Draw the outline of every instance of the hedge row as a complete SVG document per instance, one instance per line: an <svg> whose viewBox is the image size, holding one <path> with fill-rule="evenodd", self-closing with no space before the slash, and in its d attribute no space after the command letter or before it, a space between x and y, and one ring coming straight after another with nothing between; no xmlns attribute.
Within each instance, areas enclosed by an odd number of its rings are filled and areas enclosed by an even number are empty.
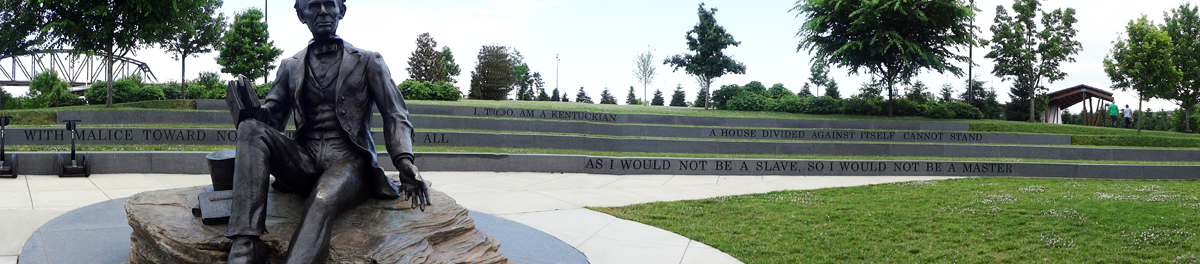
<svg viewBox="0 0 1200 264"><path fill-rule="evenodd" d="M882 99L857 97L846 99L841 99L829 97L808 97L786 96L779 99L769 98L761 94L748 91L743 91L717 107L730 110L753 111L768 111L809 114L883 115L887 114L888 102ZM906 99L895 99L893 103L893 114L897 116L922 116L940 119L982 119L983 113L975 107L962 102L920 104Z"/></svg>

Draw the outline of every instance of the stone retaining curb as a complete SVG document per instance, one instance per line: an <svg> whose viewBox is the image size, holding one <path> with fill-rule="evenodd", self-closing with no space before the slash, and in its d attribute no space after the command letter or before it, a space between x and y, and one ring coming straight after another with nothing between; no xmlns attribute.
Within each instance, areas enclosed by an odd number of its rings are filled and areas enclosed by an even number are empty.
<svg viewBox="0 0 1200 264"><path fill-rule="evenodd" d="M576 173L620 175L745 175L846 176L972 176L1081 178L1104 179L1200 179L1200 166L1180 165L1129 165L995 162L920 161L832 160L740 159L635 157L614 157L570 155L464 153L417 153L417 166L424 171L466 171ZM192 174L208 174L208 168L204 156L210 152L90 152L93 174L135 173ZM19 152L21 175L53 175L58 152ZM394 170L391 164L383 162L385 169Z"/></svg>
<svg viewBox="0 0 1200 264"><path fill-rule="evenodd" d="M531 109L500 108L408 104L410 114L470 117L507 118L565 121L585 121L605 123L647 124L705 126L728 127L798 128L853 129L935 131L969 131L969 125L964 122L904 121L821 120L744 118L708 117L630 114L615 114L596 112ZM227 111L228 108L222 100L197 100L197 110L216 110Z"/></svg>
<svg viewBox="0 0 1200 264"><path fill-rule="evenodd" d="M661 153L734 154L851 156L969 157L978 158L1012 158L1066 160L1191 162L1200 160L1200 150L1186 149L1140 149L995 145L948 144L938 142L918 144L892 143L751 141L724 141L669 139L617 138L561 135L488 133L470 132L419 132L414 133L414 145L425 146L567 149L596 151ZM86 145L226 145L236 145L237 135L234 129L122 128L82 128L77 144ZM7 145L70 145L69 135L64 129L42 128L18 128L7 131ZM884 133L876 136L899 137L925 136L931 132L851 132L859 135L870 133ZM372 131L376 145L381 145L385 139L382 131ZM944 137L968 136L972 133L935 132Z"/></svg>

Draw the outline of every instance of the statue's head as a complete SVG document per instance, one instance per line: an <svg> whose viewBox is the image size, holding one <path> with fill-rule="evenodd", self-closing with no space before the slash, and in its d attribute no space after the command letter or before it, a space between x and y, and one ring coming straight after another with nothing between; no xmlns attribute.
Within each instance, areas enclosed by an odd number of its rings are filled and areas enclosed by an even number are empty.
<svg viewBox="0 0 1200 264"><path fill-rule="evenodd" d="M341 19L345 17L346 11L345 0L296 0L294 7L301 22L306 24L315 38L332 37L336 35L338 24Z"/></svg>

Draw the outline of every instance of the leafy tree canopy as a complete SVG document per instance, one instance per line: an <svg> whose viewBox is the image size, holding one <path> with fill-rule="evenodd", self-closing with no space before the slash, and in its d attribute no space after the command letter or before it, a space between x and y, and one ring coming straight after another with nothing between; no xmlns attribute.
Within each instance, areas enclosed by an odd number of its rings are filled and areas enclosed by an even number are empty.
<svg viewBox="0 0 1200 264"><path fill-rule="evenodd" d="M1042 12L1039 0L1015 0L1012 6L1015 16L1010 16L1004 6L997 6L994 23L990 30L994 33L989 45L991 50L985 57L996 61L992 73L998 77L1015 82L1011 93L1015 99L1033 100L1039 91L1047 90L1040 82L1044 79L1051 83L1065 78L1067 74L1058 69L1062 63L1076 61L1072 56L1082 49L1081 44L1073 39L1078 31L1072 27L1078 21L1074 18L1075 8L1057 9L1049 13ZM1029 108L1028 120L1035 121L1035 104L1026 104ZM1034 21L1039 12L1041 16L1041 30Z"/></svg>
<svg viewBox="0 0 1200 264"><path fill-rule="evenodd" d="M818 62L830 62L856 73L863 72L874 74L886 83L890 99L894 93L893 84L898 81L909 80L924 69L961 75L962 70L950 62L955 61L967 61L966 57L955 53L956 47L975 44L970 34L975 27L969 22L975 11L960 0L935 0L923 1L901 0L799 0L791 10L806 18L797 35L802 39L796 50L807 50L815 55L814 60ZM893 108L889 102L889 116Z"/></svg>
<svg viewBox="0 0 1200 264"><path fill-rule="evenodd" d="M744 74L746 69L745 65L724 54L723 50L731 46L739 46L740 42L735 40L731 34L727 33L723 27L718 25L714 15L717 9L705 9L703 2L698 9L699 23L695 25L693 29L687 32L686 38L689 51L694 53L676 55L666 58L664 64L673 66L673 72L683 68L687 73L697 77L704 85L702 93L708 92L713 79L718 78L726 74ZM708 109L708 101L699 101ZM703 96L699 96L700 99L707 98L707 93Z"/></svg>
<svg viewBox="0 0 1200 264"><path fill-rule="evenodd" d="M255 8L250 8L235 15L235 21L223 38L217 63L223 67L221 71L235 76L243 75L252 80L261 77L266 78L270 71L276 68L275 61L282 53L281 49L275 47L269 36L267 24L263 21L263 12Z"/></svg>
<svg viewBox="0 0 1200 264"><path fill-rule="evenodd" d="M1170 59L1174 49L1169 35L1143 15L1140 19L1129 22L1126 28L1126 36L1118 40L1104 61L1105 71L1113 83L1113 87L1123 91L1132 89L1139 94L1139 110L1142 101L1149 97L1170 97L1182 74L1174 65ZM1138 128L1140 134L1141 127L1139 123Z"/></svg>
<svg viewBox="0 0 1200 264"><path fill-rule="evenodd" d="M504 100L513 89L513 85L516 81L513 71L512 62L506 47L497 45L487 45L482 47L477 57L478 61L476 68L471 74L472 79L468 96L471 99L496 100Z"/></svg>

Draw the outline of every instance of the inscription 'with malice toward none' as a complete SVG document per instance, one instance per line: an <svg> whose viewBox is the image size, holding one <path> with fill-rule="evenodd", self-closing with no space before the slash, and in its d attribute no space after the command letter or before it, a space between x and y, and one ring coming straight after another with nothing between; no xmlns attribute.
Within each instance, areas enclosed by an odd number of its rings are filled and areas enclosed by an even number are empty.
<svg viewBox="0 0 1200 264"><path fill-rule="evenodd" d="M808 130L782 130L760 129L709 129L708 137L734 138L792 139L837 140L882 140L905 141L983 141L983 134L977 133L918 132L840 131Z"/></svg>

